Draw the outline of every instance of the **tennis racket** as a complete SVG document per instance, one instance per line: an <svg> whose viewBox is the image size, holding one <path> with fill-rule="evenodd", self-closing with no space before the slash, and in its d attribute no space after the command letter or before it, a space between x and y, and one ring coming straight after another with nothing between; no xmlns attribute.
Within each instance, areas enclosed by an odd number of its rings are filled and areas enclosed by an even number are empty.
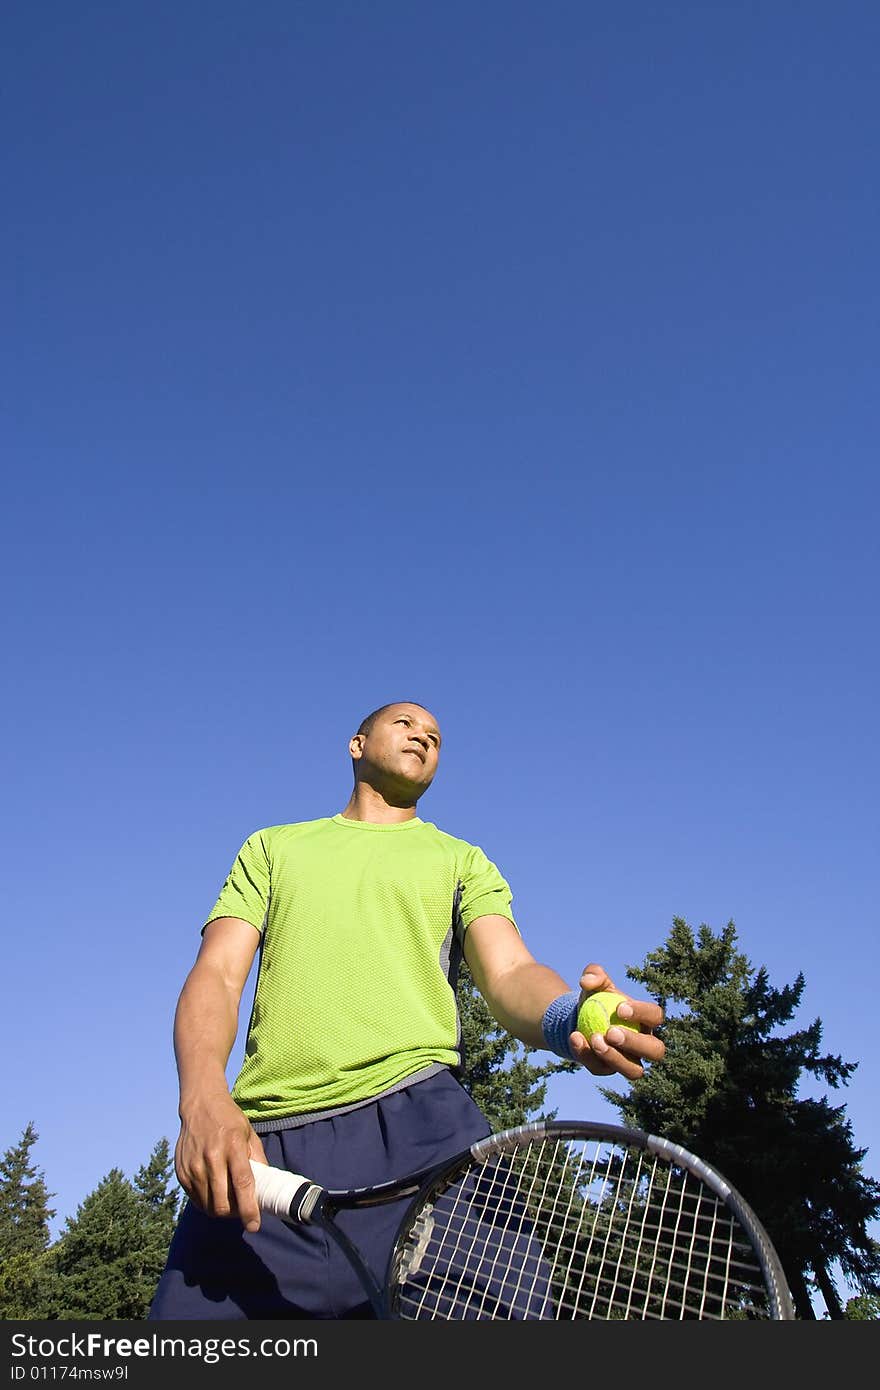
<svg viewBox="0 0 880 1390"><path fill-rule="evenodd" d="M377 1319L607 1319L611 1320L794 1319L792 1302L780 1261L762 1225L745 1200L715 1169L676 1144L636 1129L588 1122L539 1121L494 1134L440 1165L377 1187L332 1191L302 1176L252 1161L258 1204L290 1225L318 1224L345 1252L363 1284ZM399 1226L383 1281L379 1282L334 1218L339 1211L396 1201L412 1197Z"/></svg>

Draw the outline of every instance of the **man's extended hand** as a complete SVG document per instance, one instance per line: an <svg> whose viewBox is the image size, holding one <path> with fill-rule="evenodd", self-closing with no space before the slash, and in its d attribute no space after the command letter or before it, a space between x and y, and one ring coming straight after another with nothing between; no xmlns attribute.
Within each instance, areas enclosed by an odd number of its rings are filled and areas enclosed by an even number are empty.
<svg viewBox="0 0 880 1390"><path fill-rule="evenodd" d="M626 1000L617 1007L620 1015L639 1027L639 1032L613 1025L603 1034L596 1033L589 1038L576 1030L571 1036L571 1046L575 1059L594 1075L621 1075L628 1080L636 1080L644 1074L644 1064L659 1061L665 1055L665 1044L651 1031L663 1022L663 1011L655 1002L633 999L616 985L601 965L593 963L586 967L579 980L581 1003L590 995L599 991L613 991L624 995Z"/></svg>

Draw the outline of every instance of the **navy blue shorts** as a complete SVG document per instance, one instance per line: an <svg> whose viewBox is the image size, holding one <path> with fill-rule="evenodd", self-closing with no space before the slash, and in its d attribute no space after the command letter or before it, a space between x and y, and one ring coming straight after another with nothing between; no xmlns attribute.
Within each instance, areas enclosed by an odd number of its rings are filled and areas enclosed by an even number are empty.
<svg viewBox="0 0 880 1390"><path fill-rule="evenodd" d="M338 1246L319 1229L306 1226L294 1230L273 1216L263 1215L259 1232L247 1233L237 1218L211 1218L189 1201L180 1216L149 1314L150 1320L261 1319L305 1318L322 1319L371 1318L373 1314L360 1281ZM268 1163L309 1176L326 1187L340 1189L369 1186L399 1178L453 1155L491 1132L484 1115L450 1072L444 1071L346 1114L261 1136ZM396 1230L410 1198L384 1206L340 1213L336 1221L358 1248L380 1283L383 1279Z"/></svg>

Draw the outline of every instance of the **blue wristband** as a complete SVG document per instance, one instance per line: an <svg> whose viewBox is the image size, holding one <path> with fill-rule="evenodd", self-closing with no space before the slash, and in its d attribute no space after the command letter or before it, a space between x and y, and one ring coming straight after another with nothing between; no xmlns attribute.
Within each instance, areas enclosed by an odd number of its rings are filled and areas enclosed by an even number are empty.
<svg viewBox="0 0 880 1390"><path fill-rule="evenodd" d="M577 1014L580 995L578 991L572 991L556 998L548 1007L543 1017L542 1024L543 1035L548 1049L565 1060L575 1060L570 1049L569 1040L570 1034L577 1030Z"/></svg>

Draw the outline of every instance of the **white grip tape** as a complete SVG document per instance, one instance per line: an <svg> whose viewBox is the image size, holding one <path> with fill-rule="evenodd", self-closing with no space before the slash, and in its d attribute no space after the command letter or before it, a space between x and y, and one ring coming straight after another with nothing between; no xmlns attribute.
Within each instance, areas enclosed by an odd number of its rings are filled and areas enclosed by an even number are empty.
<svg viewBox="0 0 880 1390"><path fill-rule="evenodd" d="M307 1220L321 1191L319 1187L300 1175L250 1160L255 1183L257 1201L261 1209L271 1213L288 1222Z"/></svg>

